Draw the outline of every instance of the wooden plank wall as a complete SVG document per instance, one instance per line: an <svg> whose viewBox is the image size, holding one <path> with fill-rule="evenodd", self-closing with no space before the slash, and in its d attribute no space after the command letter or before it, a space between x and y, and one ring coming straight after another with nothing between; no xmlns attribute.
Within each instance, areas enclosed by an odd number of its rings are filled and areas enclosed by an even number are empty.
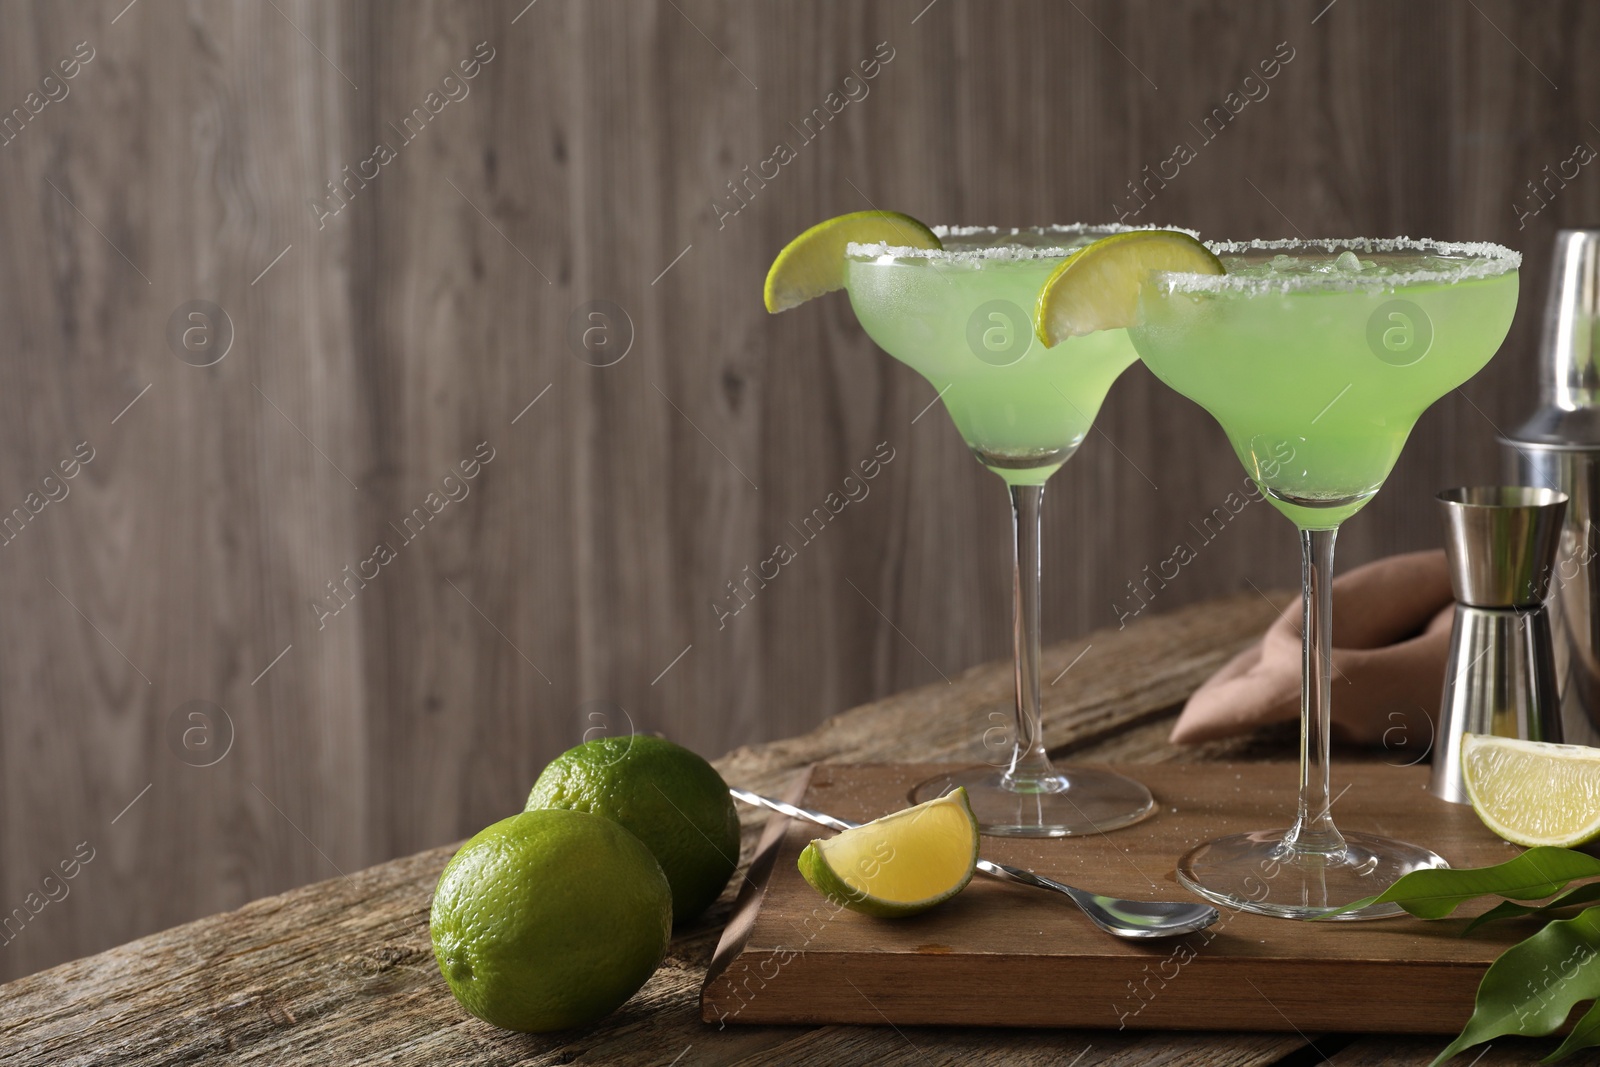
<svg viewBox="0 0 1600 1067"><path fill-rule="evenodd" d="M1533 403L1531 358L1553 230L1600 217L1600 177L1587 166L1522 220L1528 184L1600 140L1593 5L1316 0L1284 4L922 1L756 4L709 0L422 2L0 1L0 237L0 510L37 510L0 544L0 908L37 911L0 945L0 977L11 977L252 898L450 840L516 809L545 759L599 730L661 730L709 754L803 730L837 710L1008 654L1008 519L1001 485L968 458L925 382L873 349L839 298L771 319L760 308L761 273L785 239L822 217L879 204L935 221L1012 224L1113 217L1180 222L1217 236L1407 233L1507 241L1529 252L1522 313L1502 359L1426 416L1384 494L1346 529L1342 563L1436 543L1433 490L1498 474L1494 428L1512 426ZM1114 391L1087 446L1050 486L1044 619L1050 639L1114 623L1130 582L1163 559L1243 477L1217 428L1135 366ZM1290 527L1258 505L1231 522L1148 610L1296 578ZM729 587L881 445L893 454L869 487L736 616L719 617ZM1142 210L1128 191L1182 142L1195 154ZM777 178L728 191L782 142L796 150ZM1253 98L1213 140L1196 131L1230 92ZM1294 55L1269 82L1244 80L1284 47ZM808 141L795 128L830 103L838 112ZM73 879L45 879L87 848Z"/></svg>

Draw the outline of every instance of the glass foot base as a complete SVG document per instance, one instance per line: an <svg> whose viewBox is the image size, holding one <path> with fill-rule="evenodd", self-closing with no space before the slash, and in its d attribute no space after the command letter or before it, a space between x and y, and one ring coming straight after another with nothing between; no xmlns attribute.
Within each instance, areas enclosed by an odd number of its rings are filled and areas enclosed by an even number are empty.
<svg viewBox="0 0 1600 1067"><path fill-rule="evenodd" d="M1003 770L988 766L978 766L922 781L911 790L910 797L915 804L933 799L961 786L965 788L982 834L996 836L1060 837L1108 831L1138 822L1155 812L1155 803L1147 787L1120 774L1087 768L1060 770L1052 777L1025 782L1010 781Z"/></svg>
<svg viewBox="0 0 1600 1067"><path fill-rule="evenodd" d="M1382 892L1400 877L1414 870L1449 866L1443 859L1426 848L1374 835L1343 832L1346 850L1332 854L1295 850L1284 844L1286 829L1231 835L1195 848L1180 859L1177 869L1180 884L1217 905L1281 918L1304 919L1319 918L1329 910ZM1338 920L1376 919L1404 914L1398 904L1386 903L1340 914Z"/></svg>

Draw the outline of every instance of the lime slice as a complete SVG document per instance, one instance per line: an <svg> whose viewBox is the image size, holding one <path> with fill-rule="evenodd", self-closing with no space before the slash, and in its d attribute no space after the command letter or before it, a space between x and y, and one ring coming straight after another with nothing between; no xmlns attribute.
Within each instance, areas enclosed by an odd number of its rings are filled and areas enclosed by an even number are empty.
<svg viewBox="0 0 1600 1067"><path fill-rule="evenodd" d="M1600 750L1586 746L1545 743L1468 733L1463 736L1461 760L1464 784L1474 809L1486 826L1508 841L1527 846L1551 845L1571 848L1600 838Z"/></svg>
<svg viewBox="0 0 1600 1067"><path fill-rule="evenodd" d="M927 226L910 216L896 212L872 210L842 215L815 225L790 242L775 259L766 278L764 292L766 308L771 314L787 310L816 297L843 288L846 247L851 243L867 244L883 242L893 246L933 249L942 248L940 240Z"/></svg>
<svg viewBox="0 0 1600 1067"><path fill-rule="evenodd" d="M956 895L970 882L978 857L979 828L962 787L949 794L842 832L830 839L813 840L802 852L797 862L804 879L830 900L864 914L888 918L915 915Z"/></svg>
<svg viewBox="0 0 1600 1067"><path fill-rule="evenodd" d="M1067 257L1045 283L1038 296L1035 319L1038 337L1050 348L1069 337L1135 325L1139 288L1150 271L1163 271L1219 275L1226 272L1217 257L1194 237L1176 230L1139 230L1115 234L1095 241Z"/></svg>

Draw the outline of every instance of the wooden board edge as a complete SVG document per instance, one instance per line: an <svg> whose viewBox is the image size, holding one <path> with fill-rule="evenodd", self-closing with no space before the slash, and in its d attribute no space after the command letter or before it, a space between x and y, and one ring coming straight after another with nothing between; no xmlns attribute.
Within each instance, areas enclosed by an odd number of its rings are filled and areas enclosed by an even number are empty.
<svg viewBox="0 0 1600 1067"><path fill-rule="evenodd" d="M742 954L747 938L757 916L773 864L785 838L792 819L788 817L773 812L768 819L710 963L701 988L701 1015L704 1022L721 1022L726 1016L711 993L713 986L721 981L728 967ZM816 764L811 764L797 774L779 799L795 804L799 804L807 792Z"/></svg>
<svg viewBox="0 0 1600 1067"><path fill-rule="evenodd" d="M1356 1019L1332 1011L1317 994L1331 978L1320 962L1279 965L1269 993L1240 973L1244 969L1231 960L1197 968L1183 979L1220 992L1202 1005L1164 996L1147 985L1149 974L1129 961L1103 967L1090 984L1075 988L1037 958L1002 954L959 962L938 957L874 960L869 971L859 959L785 949L755 951L741 956L744 989L729 981L704 989L703 1020L723 1024L973 1026L1008 1028L1087 1028L1106 1031L1349 1032L1400 1034L1454 1034L1465 1023L1480 975L1476 969L1370 961L1341 968L1334 980L1342 984L1381 985L1399 979L1429 991L1393 1011L1373 1010ZM973 994L961 997L960 1015L953 1013L950 989L958 983ZM1019 996L999 991L1049 990L1049 996ZM1137 981L1149 999L1135 992ZM974 966L985 975L974 981ZM802 971L820 969L802 980Z"/></svg>

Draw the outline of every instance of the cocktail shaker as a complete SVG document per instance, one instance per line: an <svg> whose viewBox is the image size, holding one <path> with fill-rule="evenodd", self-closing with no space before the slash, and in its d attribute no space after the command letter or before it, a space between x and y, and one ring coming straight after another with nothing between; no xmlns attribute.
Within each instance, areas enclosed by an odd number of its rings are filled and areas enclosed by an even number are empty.
<svg viewBox="0 0 1600 1067"><path fill-rule="evenodd" d="M1446 524L1446 550L1456 605L1429 791L1451 802L1467 803L1460 768L1461 737L1467 732L1558 743L1562 738L1550 622L1545 603L1568 497L1551 489L1522 487L1476 487L1447 490L1438 494Z"/></svg>
<svg viewBox="0 0 1600 1067"><path fill-rule="evenodd" d="M1549 612L1565 742L1600 746L1600 565L1595 564L1600 501L1600 229L1561 229L1556 238L1551 286L1545 306L1540 362L1541 407L1531 419L1502 440L1515 482L1546 487L1568 494L1569 505L1549 583Z"/></svg>

